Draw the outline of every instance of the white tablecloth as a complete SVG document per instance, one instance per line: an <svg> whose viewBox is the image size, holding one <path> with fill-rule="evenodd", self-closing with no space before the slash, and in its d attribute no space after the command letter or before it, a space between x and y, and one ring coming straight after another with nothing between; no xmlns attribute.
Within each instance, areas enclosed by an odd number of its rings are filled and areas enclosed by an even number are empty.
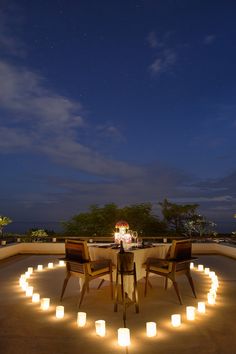
<svg viewBox="0 0 236 354"><path fill-rule="evenodd" d="M134 253L134 260L136 267L137 280L141 279L146 276L145 268L143 265L149 257L158 258L164 258L168 250L169 245L162 245L164 244L153 247L140 249L128 251ZM117 254L119 251L118 249L95 247L97 246L90 246L89 251L91 260L107 259L111 259L114 265L118 264L117 263ZM133 276L125 276L125 290L130 298L132 298L133 288ZM113 281L115 278L115 272L113 272ZM104 279L108 280L107 275Z"/></svg>

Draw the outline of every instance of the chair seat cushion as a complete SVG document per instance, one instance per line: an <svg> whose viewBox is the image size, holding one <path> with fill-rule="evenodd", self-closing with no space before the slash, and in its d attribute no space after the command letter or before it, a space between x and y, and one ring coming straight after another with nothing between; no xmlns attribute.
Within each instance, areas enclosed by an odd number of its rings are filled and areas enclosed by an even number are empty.
<svg viewBox="0 0 236 354"><path fill-rule="evenodd" d="M102 271L107 272L105 271L109 272L109 268L111 261L109 260L103 259L105 260L102 260L91 262L91 271L94 272L95 272L99 271L104 272Z"/></svg>
<svg viewBox="0 0 236 354"><path fill-rule="evenodd" d="M157 265L151 264L149 267L149 271L152 272L162 273L167 274L170 272L169 269L168 265L159 266Z"/></svg>

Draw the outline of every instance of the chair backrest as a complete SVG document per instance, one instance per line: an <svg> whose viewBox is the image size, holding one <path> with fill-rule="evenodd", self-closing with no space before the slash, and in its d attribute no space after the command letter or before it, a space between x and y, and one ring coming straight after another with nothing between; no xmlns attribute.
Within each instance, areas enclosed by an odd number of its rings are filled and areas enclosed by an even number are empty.
<svg viewBox="0 0 236 354"><path fill-rule="evenodd" d="M169 258L171 259L182 260L186 260L191 259L192 251L192 245L190 240L188 239L184 239L186 240L173 240L172 243L170 251L170 255ZM169 270L173 269L172 268L172 263L170 263L169 266Z"/></svg>
<svg viewBox="0 0 236 354"><path fill-rule="evenodd" d="M82 263L88 262L90 260L89 255L89 253L87 243L86 241L78 240L79 241L75 240L66 239L65 242L65 248L66 258L67 260L76 261Z"/></svg>

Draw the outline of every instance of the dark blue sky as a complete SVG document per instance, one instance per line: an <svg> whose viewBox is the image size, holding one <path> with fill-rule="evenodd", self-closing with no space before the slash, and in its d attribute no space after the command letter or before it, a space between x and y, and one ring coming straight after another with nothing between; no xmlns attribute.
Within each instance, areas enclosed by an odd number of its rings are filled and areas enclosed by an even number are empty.
<svg viewBox="0 0 236 354"><path fill-rule="evenodd" d="M153 203L155 213L159 213L158 202L166 197L177 203L200 203L199 211L218 224L218 231L233 231L236 227L233 216L236 211L236 68L236 50L235 1L164 0L128 1L29 0L7 1L1 0L0 5L0 157L1 168L0 214L10 216L14 222L8 229L23 231L30 227L54 227L58 222L87 209L90 204L116 203L120 206L144 202Z"/></svg>

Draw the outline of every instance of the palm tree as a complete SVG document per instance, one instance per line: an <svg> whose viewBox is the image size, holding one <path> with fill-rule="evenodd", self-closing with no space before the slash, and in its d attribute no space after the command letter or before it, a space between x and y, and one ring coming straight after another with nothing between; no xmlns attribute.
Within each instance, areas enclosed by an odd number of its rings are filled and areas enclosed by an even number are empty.
<svg viewBox="0 0 236 354"><path fill-rule="evenodd" d="M5 216L0 216L0 236L3 237L3 227L11 223L12 221L11 219Z"/></svg>

